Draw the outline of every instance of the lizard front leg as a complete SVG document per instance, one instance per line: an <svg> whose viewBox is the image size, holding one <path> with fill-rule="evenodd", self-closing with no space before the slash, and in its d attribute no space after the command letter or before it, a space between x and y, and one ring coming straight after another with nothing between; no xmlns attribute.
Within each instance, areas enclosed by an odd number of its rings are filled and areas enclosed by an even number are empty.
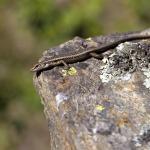
<svg viewBox="0 0 150 150"><path fill-rule="evenodd" d="M64 65L66 70L70 69L69 68L69 66L64 60L60 60L60 63Z"/></svg>

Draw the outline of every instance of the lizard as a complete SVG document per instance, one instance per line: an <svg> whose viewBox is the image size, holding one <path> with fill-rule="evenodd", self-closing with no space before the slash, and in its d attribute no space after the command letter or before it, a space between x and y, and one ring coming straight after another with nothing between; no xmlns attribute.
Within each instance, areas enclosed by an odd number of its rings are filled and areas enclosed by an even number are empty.
<svg viewBox="0 0 150 150"><path fill-rule="evenodd" d="M114 34L103 36L93 38L92 37L93 41L91 39L87 39L85 40L79 37L75 37L70 43L73 41L80 41L80 44L76 45L78 46L73 45L72 47L76 47L74 48L78 50L74 50L68 53L60 54L52 56L45 56L50 52L48 51L46 52L44 57L42 57L39 61L30 71L37 72L48 69L53 67L58 66L63 64L64 66L68 67L68 64L70 64L86 60L92 57L99 58L101 58L100 54L101 54L116 47L120 44L124 42L143 39L149 39L150 37L150 33L148 28L148 30L133 32L122 33ZM59 46L60 49L66 46L63 45ZM94 40L95 38L96 40L95 42Z"/></svg>

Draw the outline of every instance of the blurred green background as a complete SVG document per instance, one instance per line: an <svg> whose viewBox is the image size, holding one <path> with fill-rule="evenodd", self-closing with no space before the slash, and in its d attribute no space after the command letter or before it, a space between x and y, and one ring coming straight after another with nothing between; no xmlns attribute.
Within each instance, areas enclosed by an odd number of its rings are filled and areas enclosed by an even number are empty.
<svg viewBox="0 0 150 150"><path fill-rule="evenodd" d="M32 74L29 70L37 61L44 50L50 47L61 43L73 38L75 36L87 37L116 32L145 29L149 27L150 23L150 0L72 0L1 0L0 3L0 150L49 150L49 137L47 123L43 111L43 107L40 101L40 99L34 88L32 81Z"/></svg>

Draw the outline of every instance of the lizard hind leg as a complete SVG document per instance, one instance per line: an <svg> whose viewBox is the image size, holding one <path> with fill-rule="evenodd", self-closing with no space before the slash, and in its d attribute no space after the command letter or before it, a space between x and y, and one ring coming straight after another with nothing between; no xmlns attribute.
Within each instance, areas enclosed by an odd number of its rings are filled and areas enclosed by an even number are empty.
<svg viewBox="0 0 150 150"><path fill-rule="evenodd" d="M91 52L90 55L95 58L100 59L104 58L103 57L102 54L94 53L96 52Z"/></svg>

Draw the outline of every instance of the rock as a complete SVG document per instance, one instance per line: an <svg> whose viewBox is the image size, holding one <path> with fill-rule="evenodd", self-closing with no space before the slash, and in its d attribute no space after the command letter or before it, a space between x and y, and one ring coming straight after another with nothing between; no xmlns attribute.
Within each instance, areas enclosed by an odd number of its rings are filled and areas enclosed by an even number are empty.
<svg viewBox="0 0 150 150"><path fill-rule="evenodd" d="M99 60L94 58L91 58L82 62L71 64L73 72L64 70L63 66L54 67L50 70L45 70L38 75L34 74L34 83L37 90L41 97L45 115L48 121L48 126L50 134L50 150L101 150L99 149L107 150L146 150L150 149L150 73L150 42L147 40L142 40L140 41L126 42L121 44L115 49L104 54L103 60Z"/></svg>

